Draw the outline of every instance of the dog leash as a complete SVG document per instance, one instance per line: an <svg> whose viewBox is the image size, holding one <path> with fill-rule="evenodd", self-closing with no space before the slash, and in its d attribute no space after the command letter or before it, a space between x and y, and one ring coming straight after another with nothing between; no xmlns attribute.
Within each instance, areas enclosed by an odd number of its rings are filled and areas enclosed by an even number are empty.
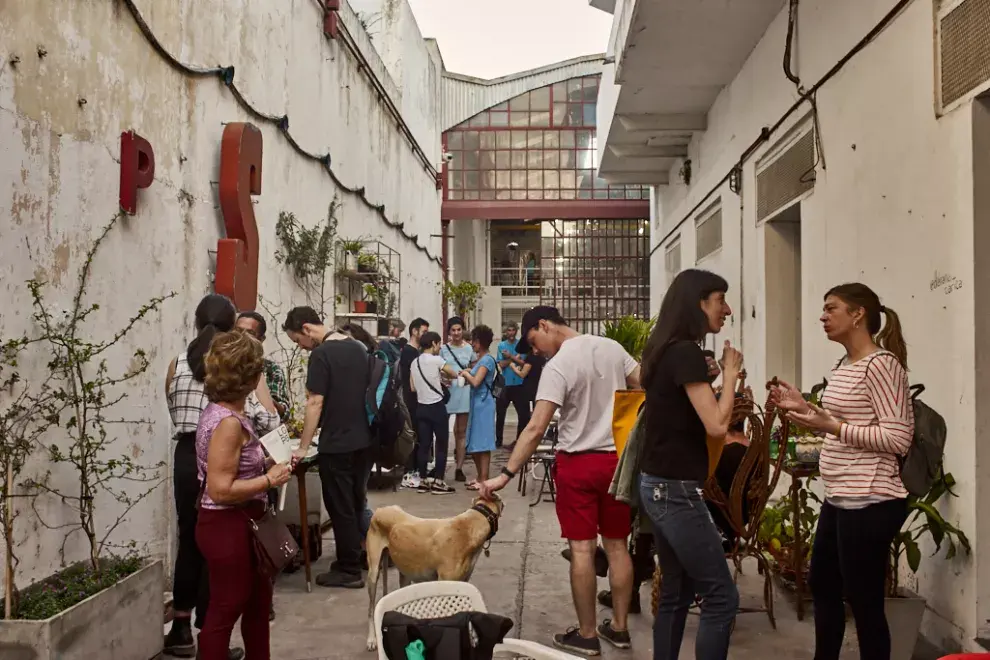
<svg viewBox="0 0 990 660"><path fill-rule="evenodd" d="M490 531L483 548L486 557L490 557L490 548L491 542L498 530L498 515L480 503L473 506L471 509L484 515L490 527Z"/></svg>

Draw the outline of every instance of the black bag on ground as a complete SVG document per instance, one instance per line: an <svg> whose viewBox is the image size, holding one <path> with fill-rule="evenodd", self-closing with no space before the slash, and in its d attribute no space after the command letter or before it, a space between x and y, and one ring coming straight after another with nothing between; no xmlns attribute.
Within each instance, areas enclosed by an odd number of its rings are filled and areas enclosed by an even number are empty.
<svg viewBox="0 0 990 660"><path fill-rule="evenodd" d="M426 660L492 660L495 645L501 643L514 624L510 619L498 615L480 612L462 612L452 616L435 619L419 619L394 611L384 614L382 622L382 649L390 660L406 660L406 646L417 640L423 640ZM470 626L474 628L478 641L477 646L471 647Z"/></svg>

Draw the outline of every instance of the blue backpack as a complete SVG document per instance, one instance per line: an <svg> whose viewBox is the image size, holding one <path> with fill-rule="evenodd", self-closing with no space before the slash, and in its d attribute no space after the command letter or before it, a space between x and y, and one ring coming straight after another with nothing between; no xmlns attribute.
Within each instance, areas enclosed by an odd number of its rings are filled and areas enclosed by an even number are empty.
<svg viewBox="0 0 990 660"><path fill-rule="evenodd" d="M403 465L410 455L415 442L415 435L403 401L398 364L389 360L385 352L378 350L369 356L369 373L365 400L367 416L375 445L376 463L387 468L397 465Z"/></svg>

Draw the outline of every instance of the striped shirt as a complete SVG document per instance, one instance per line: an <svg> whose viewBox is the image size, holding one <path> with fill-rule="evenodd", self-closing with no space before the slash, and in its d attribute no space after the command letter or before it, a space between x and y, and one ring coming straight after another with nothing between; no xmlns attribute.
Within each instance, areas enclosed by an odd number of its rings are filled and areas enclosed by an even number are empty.
<svg viewBox="0 0 990 660"><path fill-rule="evenodd" d="M907 497L907 492L900 478L898 457L906 454L912 443L914 430L914 417L906 371L894 355L887 351L880 351L848 365L844 359L835 369L822 397L822 406L841 424L839 436L827 434L820 457L820 470L828 500L840 508L858 508L876 502Z"/></svg>

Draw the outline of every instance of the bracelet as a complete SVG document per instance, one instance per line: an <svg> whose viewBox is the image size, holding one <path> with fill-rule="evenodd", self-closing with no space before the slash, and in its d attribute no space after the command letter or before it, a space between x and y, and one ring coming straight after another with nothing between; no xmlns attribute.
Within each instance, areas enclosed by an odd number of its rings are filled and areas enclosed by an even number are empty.
<svg viewBox="0 0 990 660"><path fill-rule="evenodd" d="M270 478L266 473L265 475L264 475L268 484L268 490L272 489L273 485Z"/></svg>

